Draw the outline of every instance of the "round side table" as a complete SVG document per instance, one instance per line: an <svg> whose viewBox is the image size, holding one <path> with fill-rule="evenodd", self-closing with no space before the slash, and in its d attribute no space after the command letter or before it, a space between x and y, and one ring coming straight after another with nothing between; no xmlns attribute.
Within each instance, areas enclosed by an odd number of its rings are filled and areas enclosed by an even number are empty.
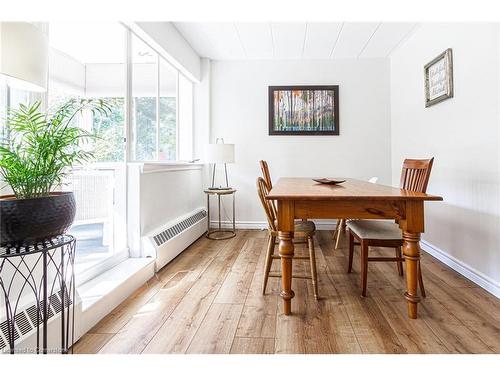
<svg viewBox="0 0 500 375"><path fill-rule="evenodd" d="M235 237L236 233L235 228L235 197L236 189L206 189L204 191L207 196L207 212L208 210L207 230L206 237L213 240L222 240L231 238ZM232 229L222 228L221 223L221 197L226 195L232 195ZM210 196L217 196L218 206L218 225L217 229L211 229L210 224Z"/></svg>

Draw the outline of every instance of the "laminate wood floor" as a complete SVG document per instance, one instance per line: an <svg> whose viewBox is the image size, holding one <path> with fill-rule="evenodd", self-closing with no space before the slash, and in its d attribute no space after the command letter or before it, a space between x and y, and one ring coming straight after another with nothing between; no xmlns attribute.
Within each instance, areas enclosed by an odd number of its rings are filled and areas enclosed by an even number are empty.
<svg viewBox="0 0 500 375"><path fill-rule="evenodd" d="M375 353L500 353L500 301L496 298L427 254L422 254L422 267L427 296L419 306L419 320L407 319L406 303L402 296L405 290L403 278L399 277L394 263L370 263L368 275L368 297L360 297L359 276L359 252L355 253L354 272L347 275L347 236L343 234L341 247L337 250L333 249L332 232L319 231L315 239L319 279L320 301L315 301L310 280L293 279L293 288L296 295L292 303L293 316L282 315L279 293L279 279L270 279L266 296L261 293L267 232L263 231L240 230L235 238L225 241L212 241L202 237L101 321L75 345L75 353ZM296 260L294 264L294 273L309 273L308 262ZM296 254L306 253L305 245L296 245ZM391 249L374 249L373 253L388 251L393 255ZM274 261L273 270L279 270L279 261Z"/></svg>

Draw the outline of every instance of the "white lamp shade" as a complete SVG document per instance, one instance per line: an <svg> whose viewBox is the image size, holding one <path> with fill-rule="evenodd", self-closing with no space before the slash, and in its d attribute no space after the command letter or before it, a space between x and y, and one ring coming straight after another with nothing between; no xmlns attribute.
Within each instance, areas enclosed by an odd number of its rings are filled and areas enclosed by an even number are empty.
<svg viewBox="0 0 500 375"><path fill-rule="evenodd" d="M48 61L48 38L39 28L32 24L25 22L0 22L0 74L6 75L8 84L13 87L30 91L46 91L47 83Z"/></svg>
<svg viewBox="0 0 500 375"><path fill-rule="evenodd" d="M234 152L234 144L215 143L217 144L208 144L205 151L205 161L209 163L234 163L235 159Z"/></svg>

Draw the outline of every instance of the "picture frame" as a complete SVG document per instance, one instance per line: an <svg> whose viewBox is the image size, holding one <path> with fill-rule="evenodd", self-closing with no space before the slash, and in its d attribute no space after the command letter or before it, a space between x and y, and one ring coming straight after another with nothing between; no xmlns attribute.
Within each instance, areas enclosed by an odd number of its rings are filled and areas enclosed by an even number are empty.
<svg viewBox="0 0 500 375"><path fill-rule="evenodd" d="M268 86L269 135L312 135L316 136L321 135L340 135L339 107L339 85L290 85L288 86Z"/></svg>
<svg viewBox="0 0 500 375"><path fill-rule="evenodd" d="M424 70L425 94L425 107L429 107L433 105L441 102L454 96L453 77L453 64L452 49L449 48L425 65Z"/></svg>

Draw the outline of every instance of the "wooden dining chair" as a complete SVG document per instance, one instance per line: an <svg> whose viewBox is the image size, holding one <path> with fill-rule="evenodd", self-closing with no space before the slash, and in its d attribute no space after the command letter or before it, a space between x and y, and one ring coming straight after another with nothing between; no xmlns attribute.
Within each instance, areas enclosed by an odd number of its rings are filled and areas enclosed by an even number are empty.
<svg viewBox="0 0 500 375"><path fill-rule="evenodd" d="M261 169L263 177L269 188L269 192L271 190L273 186L271 178L267 161L263 160L260 160L259 162ZM274 201L271 201L271 208L273 211L275 217L277 217L277 210L276 205ZM307 221L307 219L301 219L301 221Z"/></svg>
<svg viewBox="0 0 500 375"><path fill-rule="evenodd" d="M278 234L277 225L277 220L272 208L272 201L266 199L270 189L264 178L260 177L257 180L257 188L259 197L265 212L268 224L268 232L269 236L265 262L264 276L262 293L265 294L267 284L269 277L281 277L281 273L270 273L273 260L281 257L274 254ZM293 259L310 260L311 276L303 275L292 275L292 278L311 279L315 298L318 299L318 288L317 273L314 244L315 226L313 222L309 221L296 221L294 231L294 243L308 243L309 256L294 256Z"/></svg>
<svg viewBox="0 0 500 375"><path fill-rule="evenodd" d="M263 177L268 187L269 191L271 190L273 186L269 170L267 161L263 160L260 160L259 163L261 168L262 174ZM277 209L276 205L274 201L270 201L271 208L273 211L274 216L277 217Z"/></svg>
<svg viewBox="0 0 500 375"><path fill-rule="evenodd" d="M346 224L349 219L342 218L337 220L336 227L333 235L333 239L335 243L335 250L339 249L338 248L341 233L345 232L346 228ZM369 179L368 182L376 184L379 178L374 176Z"/></svg>
<svg viewBox="0 0 500 375"><path fill-rule="evenodd" d="M271 190L273 186L269 170L267 161L264 160L260 160L259 162L261 169L263 177L266 183L269 188L269 190Z"/></svg>
<svg viewBox="0 0 500 375"><path fill-rule="evenodd" d="M352 272L352 268L354 249L354 245L360 245L361 249L361 276L362 296L366 296L368 262L373 261L389 261L396 262L399 275L403 277L403 267L404 259L401 248L403 245L402 233L397 223L387 221L375 220L351 220L347 225L349 232L349 256L348 273ZM406 159L403 164L400 182L400 188L402 189L425 193L429 180L434 158L424 160ZM369 257L368 255L370 246L383 247L387 247L395 249L396 257ZM423 281L420 260L417 265L418 282L423 297L426 297Z"/></svg>

